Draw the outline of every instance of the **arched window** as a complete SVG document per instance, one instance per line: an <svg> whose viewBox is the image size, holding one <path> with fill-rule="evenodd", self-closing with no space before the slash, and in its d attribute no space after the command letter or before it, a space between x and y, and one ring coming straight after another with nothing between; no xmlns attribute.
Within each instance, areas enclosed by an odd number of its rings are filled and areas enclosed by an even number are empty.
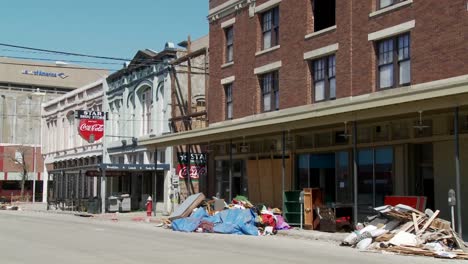
<svg viewBox="0 0 468 264"><path fill-rule="evenodd" d="M152 90L150 86L145 85L145 86L138 89L138 96L140 104L138 114L135 118L140 125L140 135L144 135L152 133L152 109L153 105Z"/></svg>

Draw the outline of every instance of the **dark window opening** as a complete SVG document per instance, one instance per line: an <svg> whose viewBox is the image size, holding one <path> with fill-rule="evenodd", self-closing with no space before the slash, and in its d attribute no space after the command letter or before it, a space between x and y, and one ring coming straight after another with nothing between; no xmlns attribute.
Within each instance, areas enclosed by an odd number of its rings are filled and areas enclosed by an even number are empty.
<svg viewBox="0 0 468 264"><path fill-rule="evenodd" d="M315 32L336 25L336 7L335 0L313 0L313 4L314 26L314 30Z"/></svg>

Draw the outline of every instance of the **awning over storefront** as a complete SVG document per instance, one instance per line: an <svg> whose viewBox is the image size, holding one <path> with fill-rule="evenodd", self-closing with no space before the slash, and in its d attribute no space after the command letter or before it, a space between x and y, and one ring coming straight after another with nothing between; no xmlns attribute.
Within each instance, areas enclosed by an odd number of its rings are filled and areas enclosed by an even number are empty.
<svg viewBox="0 0 468 264"><path fill-rule="evenodd" d="M77 173L81 170L84 174L88 171L93 172L87 176L93 176L97 177L101 175L100 172L104 170L108 172L116 171L127 172L161 171L170 169L170 164L108 164L104 163L102 164L98 164L86 166L78 167L60 168L49 171L49 174L58 174L63 172L70 173ZM109 174L110 177L113 174Z"/></svg>
<svg viewBox="0 0 468 264"><path fill-rule="evenodd" d="M169 164L100 164L100 169L103 170L109 170L130 171L146 171L165 170L169 170L170 166Z"/></svg>

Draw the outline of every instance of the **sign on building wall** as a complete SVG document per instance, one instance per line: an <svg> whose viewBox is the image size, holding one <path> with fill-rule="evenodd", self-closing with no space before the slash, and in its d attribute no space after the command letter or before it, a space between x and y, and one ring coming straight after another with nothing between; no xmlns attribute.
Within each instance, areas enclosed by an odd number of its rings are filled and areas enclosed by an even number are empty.
<svg viewBox="0 0 468 264"><path fill-rule="evenodd" d="M189 153L185 152L178 152L177 154L178 162L176 170L176 174L178 175L180 179L185 179L189 177L192 179L198 179L201 177L206 177L207 173L206 164L206 157L207 159L206 153L191 153L189 158ZM190 167L188 166L190 157Z"/></svg>
<svg viewBox="0 0 468 264"><path fill-rule="evenodd" d="M69 76L62 72L50 72L39 70L22 70L22 74L26 75L39 76L45 77L58 78L65 79Z"/></svg>
<svg viewBox="0 0 468 264"><path fill-rule="evenodd" d="M75 118L81 119L78 125L78 131L81 137L85 140L90 143L94 143L94 142L99 140L103 137L104 133L104 120L106 117L106 112L93 111L83 110L79 110L75 112Z"/></svg>

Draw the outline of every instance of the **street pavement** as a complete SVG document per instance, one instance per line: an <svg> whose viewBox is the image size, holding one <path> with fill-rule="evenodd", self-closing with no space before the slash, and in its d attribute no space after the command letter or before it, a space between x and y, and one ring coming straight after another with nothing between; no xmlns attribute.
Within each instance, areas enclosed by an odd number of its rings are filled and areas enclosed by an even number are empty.
<svg viewBox="0 0 468 264"><path fill-rule="evenodd" d="M124 264L157 263L237 263L332 263L373 263L377 264L382 263L466 263L461 261L361 252L354 249L339 247L336 243L298 239L280 236L258 237L214 234L182 233L164 229L151 223L140 223L128 221L114 221L96 218L86 218L68 215L21 211L0 211L0 263L10 264L43 263L52 264L97 263L101 264L112 263Z"/></svg>

